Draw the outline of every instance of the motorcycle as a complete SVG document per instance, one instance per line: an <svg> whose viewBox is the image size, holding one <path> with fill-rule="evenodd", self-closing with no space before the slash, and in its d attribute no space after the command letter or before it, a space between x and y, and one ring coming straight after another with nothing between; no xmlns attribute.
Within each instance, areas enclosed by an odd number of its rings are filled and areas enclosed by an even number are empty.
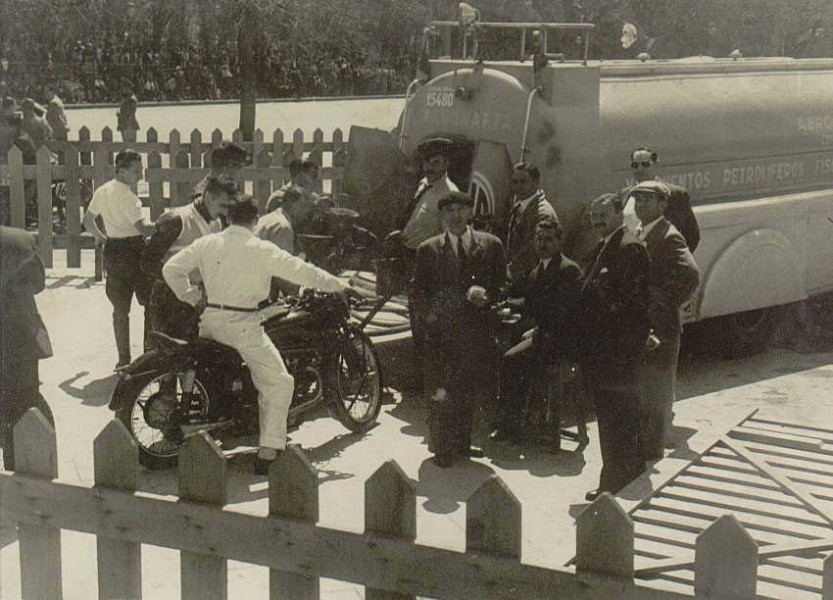
<svg viewBox="0 0 833 600"><path fill-rule="evenodd" d="M119 372L120 376L109 406L138 443L140 464L150 469L168 468L175 465L186 438L199 431L208 431L224 446L256 436L258 429L257 393L248 370L239 353L231 347L207 339L179 340L156 332L158 347L145 353ZM350 322L350 308L367 307L362 301L349 299L349 307L339 296L306 290L303 294L271 305L276 311L263 322L264 330L282 355L288 370L295 380L295 391L289 411L289 428L299 426L305 414L322 405L351 432L364 433L374 425L380 411L382 398L382 377L379 361L372 342L362 330L384 303L385 299L373 306L361 323Z"/></svg>

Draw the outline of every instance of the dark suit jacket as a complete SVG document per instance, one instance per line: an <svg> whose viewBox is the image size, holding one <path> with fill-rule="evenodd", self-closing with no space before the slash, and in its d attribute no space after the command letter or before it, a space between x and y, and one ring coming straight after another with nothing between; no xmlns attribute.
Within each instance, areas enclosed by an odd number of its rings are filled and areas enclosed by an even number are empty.
<svg viewBox="0 0 833 600"><path fill-rule="evenodd" d="M645 242L651 260L650 301L649 305L651 324L657 336L662 340L678 335L681 329L680 308L693 294L699 282L699 271L685 240L677 229L664 216L648 233Z"/></svg>
<svg viewBox="0 0 833 600"><path fill-rule="evenodd" d="M700 237L699 225L693 212L689 193L684 187L663 181L671 192L664 215L677 229L682 235L692 254L699 245ZM626 187L620 193L621 200L626 201L633 187Z"/></svg>
<svg viewBox="0 0 833 600"><path fill-rule="evenodd" d="M527 278L513 290L524 297L523 311L532 318L537 328L533 342L538 352L542 353L545 360L560 358L573 359L575 355L577 339L576 316L580 298L583 274L579 266L572 260L562 255L558 255L552 259L545 270L540 261L532 270Z"/></svg>
<svg viewBox="0 0 833 600"><path fill-rule="evenodd" d="M35 237L23 230L0 226L0 316L0 370L7 371L8 365L28 360L35 360L52 356L52 349L48 334L38 311L34 296L45 288L45 274L43 262L38 252Z"/></svg>
<svg viewBox="0 0 833 600"><path fill-rule="evenodd" d="M439 387L467 386L480 370L488 376L489 366L495 347L490 334L488 312L475 306L466 299L466 292L474 284L485 288L490 298L497 298L505 281L506 266L503 246L498 238L490 234L472 230L472 243L467 256L463 273L458 273L454 253L445 234L431 237L417 248L415 269L411 289L411 309L424 325L426 337L425 364L427 385ZM425 387L430 394L431 388Z"/></svg>
<svg viewBox="0 0 833 600"><path fill-rule="evenodd" d="M520 215L513 220L511 216L507 227L507 239L506 252L510 279L515 280L526 276L537 263L537 259L533 244L536 226L542 219L550 218L559 221L555 211L542 190L538 191Z"/></svg>
<svg viewBox="0 0 833 600"><path fill-rule="evenodd" d="M600 243L592 257L586 273L581 293L582 333L579 348L582 359L598 366L600 371L615 377L616 366L628 368L633 367L644 351L650 328L648 308L649 296L650 259L645 245L623 226L613 233L607 243Z"/></svg>

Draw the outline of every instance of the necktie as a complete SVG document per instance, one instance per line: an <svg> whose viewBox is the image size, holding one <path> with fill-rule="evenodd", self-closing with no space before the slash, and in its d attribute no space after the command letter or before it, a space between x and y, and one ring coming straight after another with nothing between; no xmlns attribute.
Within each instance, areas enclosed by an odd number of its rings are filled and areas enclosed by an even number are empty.
<svg viewBox="0 0 833 600"><path fill-rule="evenodd" d="M456 251L459 271L463 273L465 269L466 257L462 236L457 237Z"/></svg>
<svg viewBox="0 0 833 600"><path fill-rule="evenodd" d="M513 207L511 211L509 225L507 235L507 245L509 245L515 229L519 220L520 212L520 202L516 202Z"/></svg>

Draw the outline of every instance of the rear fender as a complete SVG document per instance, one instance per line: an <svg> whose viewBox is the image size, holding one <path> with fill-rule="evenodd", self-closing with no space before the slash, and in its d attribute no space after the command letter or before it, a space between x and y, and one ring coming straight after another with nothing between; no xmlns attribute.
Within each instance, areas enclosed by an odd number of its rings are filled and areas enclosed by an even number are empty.
<svg viewBox="0 0 833 600"><path fill-rule="evenodd" d="M119 371L119 380L113 393L108 407L114 411L118 409L123 399L128 397L124 392L136 378L151 373L175 372L185 370L193 365L195 361L193 356L189 353L166 350L151 350L143 354L128 365Z"/></svg>

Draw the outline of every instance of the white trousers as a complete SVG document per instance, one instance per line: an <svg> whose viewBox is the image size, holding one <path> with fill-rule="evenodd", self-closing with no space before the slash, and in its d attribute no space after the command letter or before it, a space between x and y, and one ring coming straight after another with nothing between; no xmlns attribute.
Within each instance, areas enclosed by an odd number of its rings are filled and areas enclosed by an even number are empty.
<svg viewBox="0 0 833 600"><path fill-rule="evenodd" d="M240 313L207 308L200 321L200 336L235 348L241 355L250 370L253 382L258 392L260 434L259 443L261 447L284 449L286 445L287 429L287 417L294 390L294 379L288 372L277 349L265 333L258 313Z"/></svg>

